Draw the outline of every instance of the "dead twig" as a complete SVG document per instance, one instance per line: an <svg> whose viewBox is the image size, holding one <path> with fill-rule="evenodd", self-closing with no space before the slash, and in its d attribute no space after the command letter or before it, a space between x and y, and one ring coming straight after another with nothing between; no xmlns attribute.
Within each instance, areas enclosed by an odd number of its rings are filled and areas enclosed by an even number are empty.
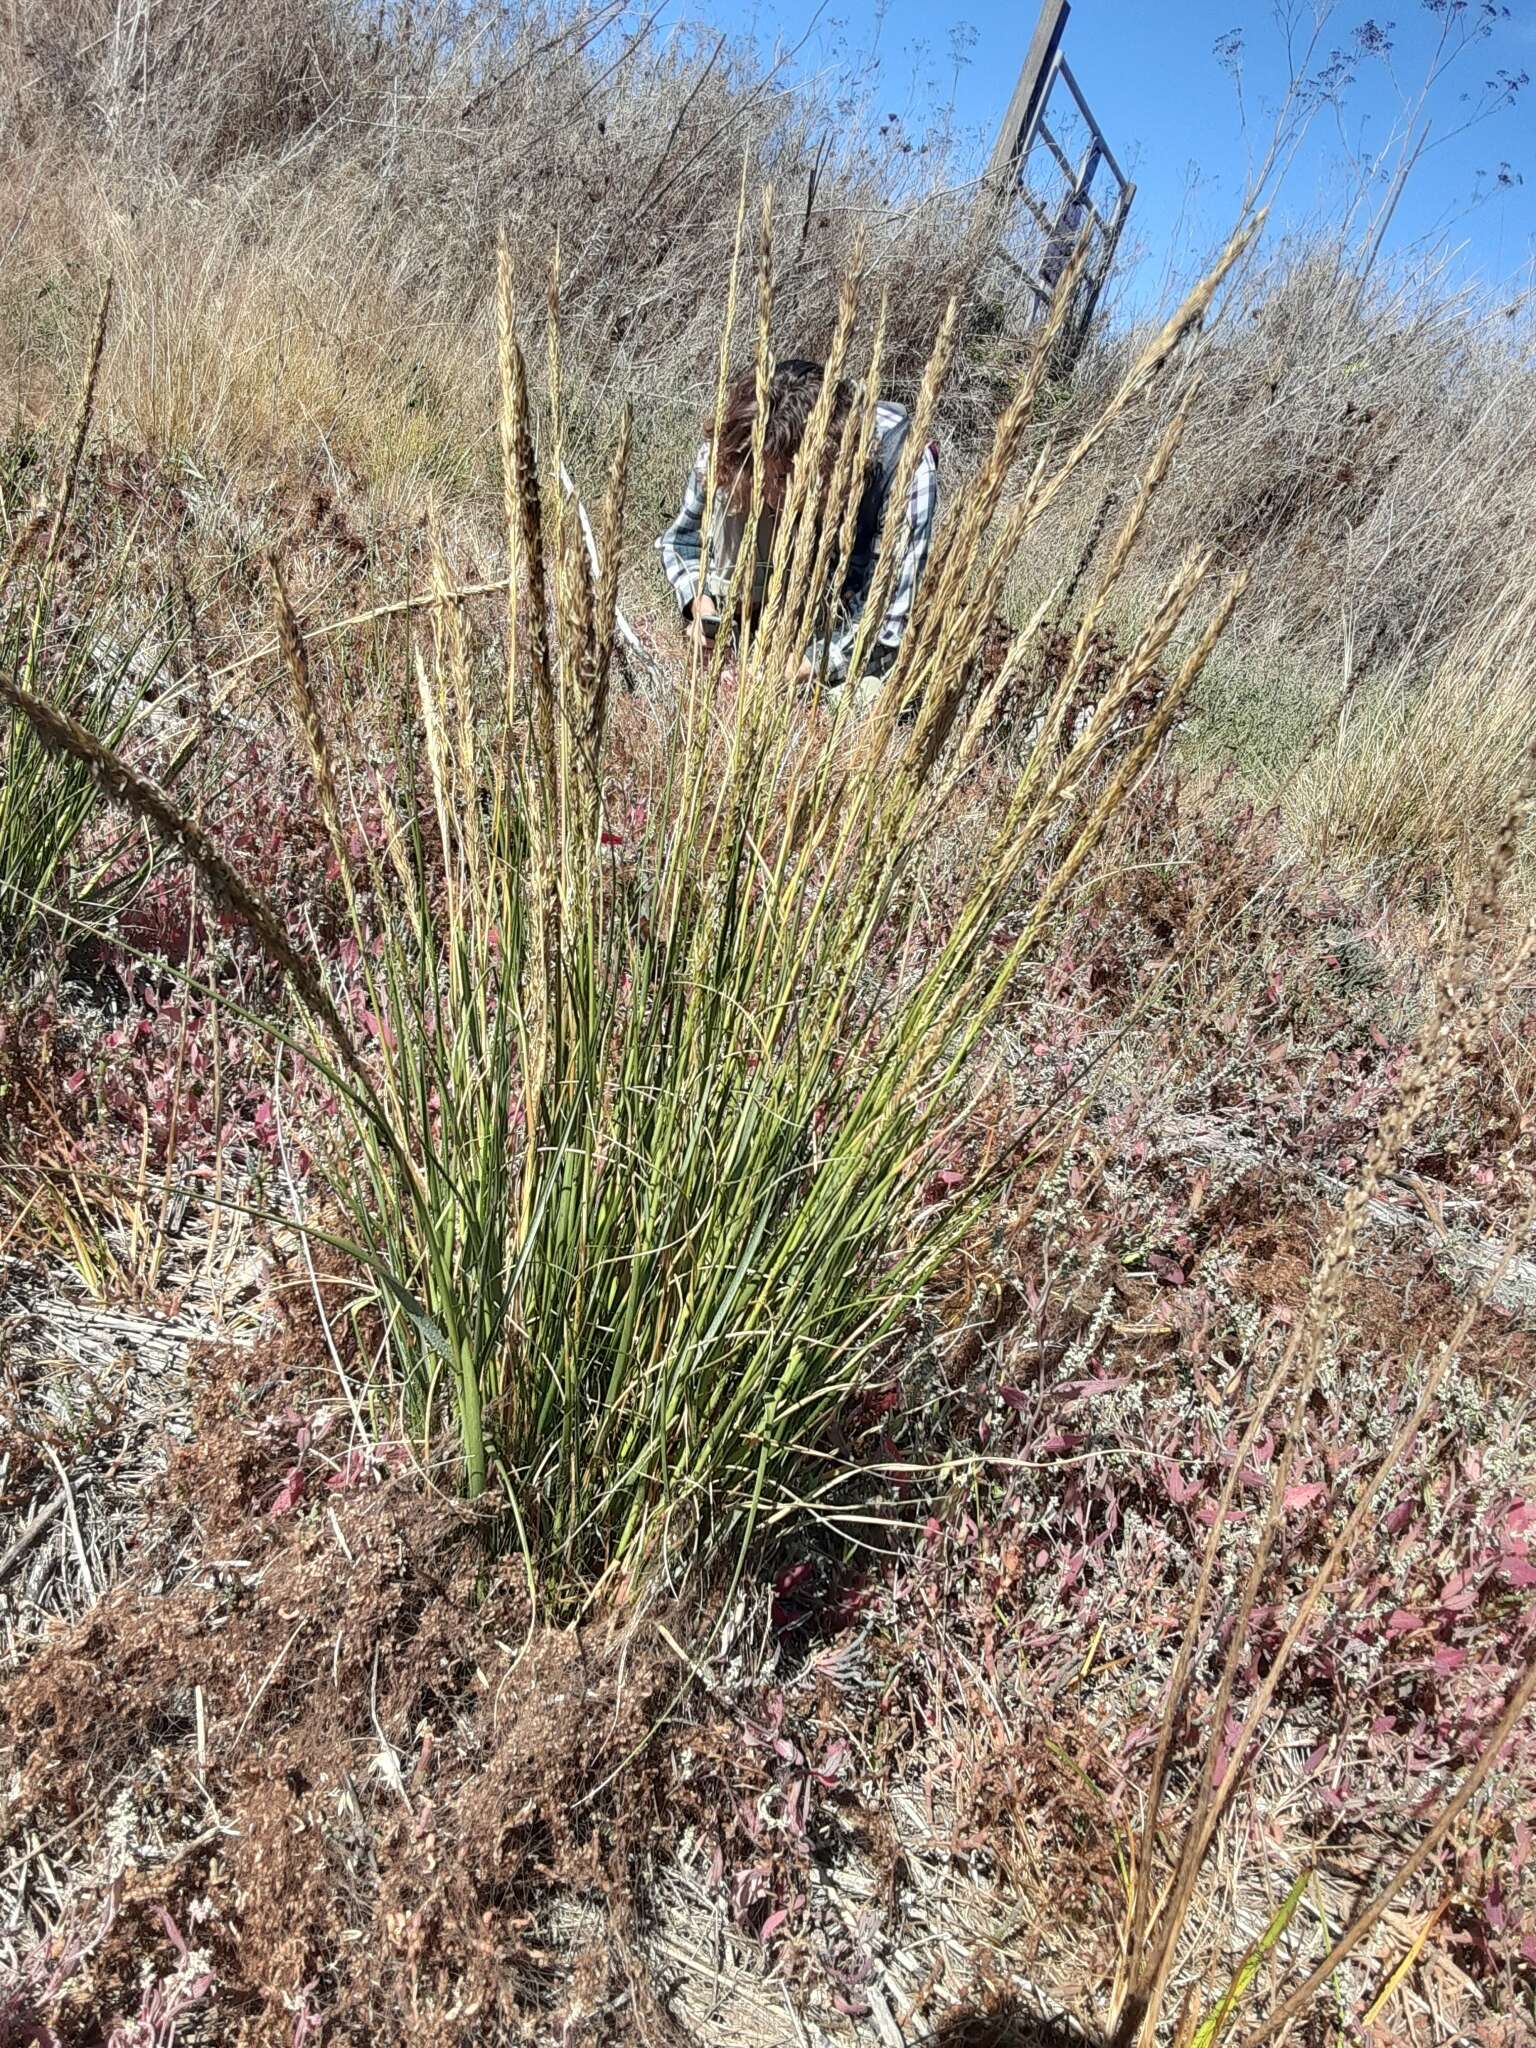
<svg viewBox="0 0 1536 2048"><path fill-rule="evenodd" d="M45 1503L31 1516L0 1557L0 1586L4 1583L33 1543L49 1526L64 1506L65 1495L61 1492Z"/></svg>
<svg viewBox="0 0 1536 2048"><path fill-rule="evenodd" d="M44 1442L41 1447L58 1474L62 1489L62 1503L65 1509L70 1527L77 1559L89 1601L93 1604L99 1595L87 1557L72 1487L62 1463L50 1445Z"/></svg>

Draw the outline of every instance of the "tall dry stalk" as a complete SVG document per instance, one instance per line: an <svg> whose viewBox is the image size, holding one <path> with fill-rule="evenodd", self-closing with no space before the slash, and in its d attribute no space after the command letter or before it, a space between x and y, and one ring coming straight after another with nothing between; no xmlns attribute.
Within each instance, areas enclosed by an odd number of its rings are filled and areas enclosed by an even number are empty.
<svg viewBox="0 0 1536 2048"><path fill-rule="evenodd" d="M0 570L0 601L16 595L0 616L0 698L12 707L0 771L0 968L9 973L22 958L41 920L58 910L67 883L72 918L99 914L117 886L110 879L122 841L99 847L92 873L73 872L114 754L132 727L145 696L158 684L162 661L142 659L142 648L101 633L98 621L115 607L117 570L93 577L60 620L57 616L63 538L75 499L97 392L114 292L110 277L102 290L58 484L50 506L40 506L22 522ZM36 562L30 604L15 583L24 555L46 524L49 533ZM166 818L175 817L174 807L157 791Z"/></svg>
<svg viewBox="0 0 1536 2048"><path fill-rule="evenodd" d="M1226 1756L1220 1782L1215 1774L1253 1617L1279 1535L1284 1497L1302 1438L1308 1403L1342 1302L1359 1232L1371 1202L1421 1117L1483 1036L1521 973L1534 944L1528 923L1489 965L1484 956L1530 815L1536 782L1536 750L1522 760L1522 788L1485 856L1476 892L1461 914L1415 1048L1339 1212L1314 1271L1309 1300L1240 1433L1201 1559L1188 1616L1166 1692L1131 1879L1124 1953L1111 2025L1113 2048L1150 2048L1156 2038L1198 1884L1278 1688L1383 1485L1417 1433L1444 1370L1494 1281L1490 1280L1431 1362L1416 1408L1366 1484L1322 1563L1307 1584ZM1225 1551L1228 1517L1254 1445L1283 1398L1284 1408L1264 1515L1230 1621L1199 1758L1190 1812L1167 1881L1158 1884L1162 1813L1198 1657L1211 1625L1213 1590ZM1431 1854L1481 1782L1536 1687L1535 1664L1513 1693L1498 1729L1422 1841L1330 1950L1329 1958L1246 2040L1263 2041L1301 2012Z"/></svg>

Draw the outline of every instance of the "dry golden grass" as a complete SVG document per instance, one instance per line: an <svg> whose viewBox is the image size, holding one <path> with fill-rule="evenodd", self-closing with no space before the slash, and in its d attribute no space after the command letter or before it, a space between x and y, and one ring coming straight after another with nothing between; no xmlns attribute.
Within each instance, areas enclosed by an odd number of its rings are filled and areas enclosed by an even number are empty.
<svg viewBox="0 0 1536 2048"><path fill-rule="evenodd" d="M1526 777L1536 737L1536 603L1528 580L1516 576L1509 597L1464 626L1435 672L1424 678L1402 674L1340 706L1327 738L1292 781L1284 797L1285 812L1305 846L1322 861L1352 866L1364 865L1463 888L1479 872Z"/></svg>

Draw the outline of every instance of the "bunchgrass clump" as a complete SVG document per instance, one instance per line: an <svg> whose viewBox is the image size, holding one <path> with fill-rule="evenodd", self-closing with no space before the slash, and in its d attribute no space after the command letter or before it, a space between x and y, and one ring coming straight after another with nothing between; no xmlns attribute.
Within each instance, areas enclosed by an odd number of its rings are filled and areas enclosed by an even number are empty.
<svg viewBox="0 0 1536 2048"><path fill-rule="evenodd" d="M1208 582L1208 556L1177 573L1073 742L1062 729L1090 642L1183 428L1177 410L1090 596L1078 643L1024 772L948 895L959 908L939 935L917 929L925 860L945 807L981 757L990 706L968 698L970 665L1014 553L1112 423L1142 395L1204 311L1247 238L1241 236L1138 359L1095 427L1015 481L1055 328L1049 324L975 476L944 524L899 660L866 714L807 701L786 684L847 555L878 388L883 319L850 416L832 446L831 385L848 371L859 281L843 290L826 388L787 489L760 616L736 618L736 672L726 676L728 633L682 677L652 817L632 848L605 845L605 774L628 433L616 451L593 537L554 484L564 458L557 290L550 288L547 422L536 437L506 249L497 294L509 580L503 667L488 675L444 566L413 661L399 760L372 779L337 739L311 674L306 636L274 571L279 641L345 903L350 967L313 956L190 819L82 728L16 685L0 687L44 743L69 755L181 849L292 982L308 1024L273 1039L327 1074L338 1107L290 1220L343 1257L372 1399L397 1402L437 1470L448 1442L461 1484L525 1550L532 1585L559 1608L610 1579L740 1552L754 1529L790 1516L857 1512L846 1427L875 1358L969 1218L965 1204L924 1202L942 1132L962 1112L979 1038L1192 684L1237 600L1235 582L1211 604L1156 712L1109 777L1089 773L1120 705L1154 670ZM954 348L950 312L918 396L906 460L921 450ZM756 373L769 375L773 268L766 206L757 273ZM735 337L741 227L719 366L722 393ZM871 633L898 550L893 535L867 609ZM1020 631L997 689L1028 656L1035 620ZM360 833L364 787L382 822Z"/></svg>

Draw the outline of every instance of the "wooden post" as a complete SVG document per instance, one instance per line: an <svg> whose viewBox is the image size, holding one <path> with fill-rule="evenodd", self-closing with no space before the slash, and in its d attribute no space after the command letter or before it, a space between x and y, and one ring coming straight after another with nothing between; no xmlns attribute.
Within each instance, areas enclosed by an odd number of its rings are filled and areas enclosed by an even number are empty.
<svg viewBox="0 0 1536 2048"><path fill-rule="evenodd" d="M1070 0L1042 0L1039 18L1015 89L1004 117L984 182L998 199L1006 197L1033 136L1034 125L1039 115L1052 66L1059 49L1070 10Z"/></svg>

